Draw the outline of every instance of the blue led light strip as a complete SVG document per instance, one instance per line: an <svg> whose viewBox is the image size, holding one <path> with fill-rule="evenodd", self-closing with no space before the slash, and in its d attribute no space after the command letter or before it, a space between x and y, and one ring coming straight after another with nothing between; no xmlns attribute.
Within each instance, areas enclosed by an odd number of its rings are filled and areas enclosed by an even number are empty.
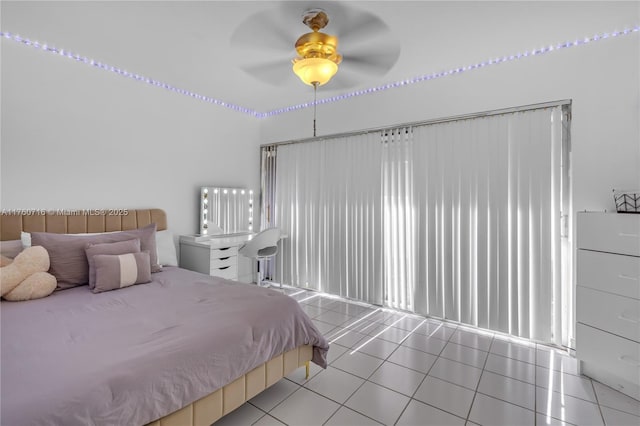
<svg viewBox="0 0 640 426"><path fill-rule="evenodd" d="M503 63L510 62L555 51L583 45L593 42L640 32L640 24L631 28L607 33L599 34L570 42L566 42L516 54L495 58L482 62L435 73L421 75L408 79L373 87L367 88L313 101L281 108L265 112L261 112L182 89L160 81L124 70L65 50L27 39L9 32L0 32L0 37L7 39L38 49L72 59L90 66L108 71L162 88L212 104L220 106L258 118L270 117L311 107L315 105L336 102L355 97L389 90L462 73Z"/></svg>
<svg viewBox="0 0 640 426"><path fill-rule="evenodd" d="M44 43L40 43L8 32L4 32L0 31L0 37L18 42L31 47L72 59L90 66L108 71L139 81L144 82L157 87L163 88L176 93L194 98L205 102L224 107L259 118L264 117L264 113L206 96L187 90L176 87L167 83L152 79L148 77L127 71L71 52L64 49L57 48Z"/></svg>

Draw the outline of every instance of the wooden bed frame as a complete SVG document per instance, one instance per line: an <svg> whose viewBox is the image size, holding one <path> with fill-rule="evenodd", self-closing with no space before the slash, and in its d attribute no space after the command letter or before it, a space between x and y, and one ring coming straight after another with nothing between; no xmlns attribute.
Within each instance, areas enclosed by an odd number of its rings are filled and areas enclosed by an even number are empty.
<svg viewBox="0 0 640 426"><path fill-rule="evenodd" d="M180 409L148 424L154 426L207 426L221 418L298 368L305 365L307 379L309 375L309 363L313 354L313 348L307 344L279 355L208 395ZM0 241L19 240L22 232L85 233L98 233L136 229L155 222L159 231L167 229L166 213L160 209L93 209L89 210L57 210L53 211L35 210L20 210L4 212L0 215Z"/></svg>

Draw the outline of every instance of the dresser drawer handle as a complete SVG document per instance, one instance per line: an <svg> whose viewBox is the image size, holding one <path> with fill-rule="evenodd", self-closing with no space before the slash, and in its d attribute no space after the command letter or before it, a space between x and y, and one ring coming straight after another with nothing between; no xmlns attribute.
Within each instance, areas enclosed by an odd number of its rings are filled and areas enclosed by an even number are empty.
<svg viewBox="0 0 640 426"><path fill-rule="evenodd" d="M217 250L223 251L226 250L230 249L232 247L225 247L223 248L218 248Z"/></svg>
<svg viewBox="0 0 640 426"><path fill-rule="evenodd" d="M617 278L629 280L638 281L639 279L638 277L623 275L621 274L617 276L619 277Z"/></svg>
<svg viewBox="0 0 640 426"><path fill-rule="evenodd" d="M228 257L219 258L218 260L222 260L220 261L226 260L230 258L230 256Z"/></svg>
<svg viewBox="0 0 640 426"><path fill-rule="evenodd" d="M640 368L640 364L637 360L630 356L624 355L623 355L619 357L619 360L623 362L632 366Z"/></svg>
<svg viewBox="0 0 640 426"><path fill-rule="evenodd" d="M620 314L617 318L621 320L626 321L632 323L636 323L636 324L640 322L638 318L632 318L628 317L623 314Z"/></svg>
<svg viewBox="0 0 640 426"><path fill-rule="evenodd" d="M621 237L628 237L637 238L638 236L638 234L626 233L619 233L618 235Z"/></svg>
<svg viewBox="0 0 640 426"><path fill-rule="evenodd" d="M220 270L224 270L229 268L231 266L227 266L218 268L216 269Z"/></svg>

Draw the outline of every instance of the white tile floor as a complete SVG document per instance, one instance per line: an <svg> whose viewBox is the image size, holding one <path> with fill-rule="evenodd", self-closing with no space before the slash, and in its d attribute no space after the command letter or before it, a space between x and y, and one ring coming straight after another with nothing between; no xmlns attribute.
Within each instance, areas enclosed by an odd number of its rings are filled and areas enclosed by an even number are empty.
<svg viewBox="0 0 640 426"><path fill-rule="evenodd" d="M312 364L310 378L305 380L303 368L298 370L215 423L216 426L233 425L380 425L597 425L640 426L640 402L586 377L577 375L577 361L565 353L549 347L470 328L291 288L284 289L295 298L330 342L329 367L324 370Z"/></svg>

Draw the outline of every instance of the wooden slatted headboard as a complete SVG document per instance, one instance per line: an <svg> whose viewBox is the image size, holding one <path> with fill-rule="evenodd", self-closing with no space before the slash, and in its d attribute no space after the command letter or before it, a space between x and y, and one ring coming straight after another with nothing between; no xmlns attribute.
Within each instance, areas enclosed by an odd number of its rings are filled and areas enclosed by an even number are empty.
<svg viewBox="0 0 640 426"><path fill-rule="evenodd" d="M106 232L136 229L155 222L158 230L167 230L167 221L165 212L160 209L106 209L62 210L10 209L0 214L0 240L4 241L20 239L22 231L27 232L78 233L91 233Z"/></svg>

